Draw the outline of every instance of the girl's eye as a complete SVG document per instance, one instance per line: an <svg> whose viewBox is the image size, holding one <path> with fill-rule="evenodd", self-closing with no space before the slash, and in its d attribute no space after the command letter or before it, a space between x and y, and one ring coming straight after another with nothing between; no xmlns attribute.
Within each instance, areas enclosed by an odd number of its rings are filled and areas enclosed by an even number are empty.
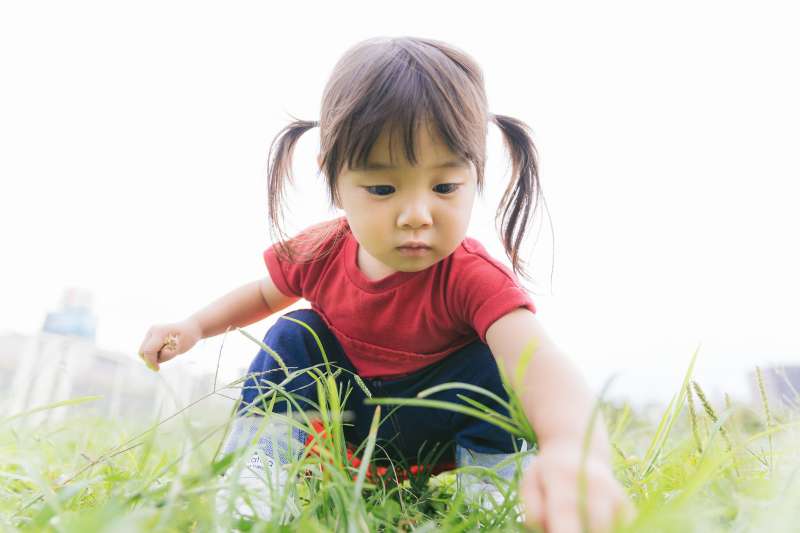
<svg viewBox="0 0 800 533"><path fill-rule="evenodd" d="M447 189L445 190L439 190L436 192L439 192L443 194L448 194L454 192L458 188L460 184L450 183L446 183L448 184L441 184L436 186L435 188L443 187Z"/></svg>
<svg viewBox="0 0 800 533"><path fill-rule="evenodd" d="M393 187L385 185L379 185L375 186L367 186L366 188L369 193L379 196L385 196L391 194L393 191Z"/></svg>
<svg viewBox="0 0 800 533"><path fill-rule="evenodd" d="M365 187L370 194L378 196L388 196L394 192L394 187L387 185L377 185L375 186L369 186ZM448 183L446 184L439 184L434 187L435 191L441 194L451 194L461 185L454 183Z"/></svg>

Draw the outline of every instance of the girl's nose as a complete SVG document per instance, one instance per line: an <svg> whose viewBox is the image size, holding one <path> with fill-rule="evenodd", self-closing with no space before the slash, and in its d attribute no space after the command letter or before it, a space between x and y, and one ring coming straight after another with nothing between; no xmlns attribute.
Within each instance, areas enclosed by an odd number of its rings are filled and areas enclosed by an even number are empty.
<svg viewBox="0 0 800 533"><path fill-rule="evenodd" d="M407 227L414 228L432 225L432 219L430 210L425 202L420 201L408 204L403 210L400 215L398 222L401 227Z"/></svg>

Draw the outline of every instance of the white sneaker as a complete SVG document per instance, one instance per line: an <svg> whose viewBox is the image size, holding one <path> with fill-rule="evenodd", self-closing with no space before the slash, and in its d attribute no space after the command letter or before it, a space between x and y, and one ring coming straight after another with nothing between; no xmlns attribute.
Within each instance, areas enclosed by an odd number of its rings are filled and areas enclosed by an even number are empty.
<svg viewBox="0 0 800 533"><path fill-rule="evenodd" d="M456 451L456 468L467 467L483 467L493 470L496 475L508 483L512 483L521 478L522 471L516 477L518 464L524 470L536 457L529 455L522 456L519 461L508 460L516 454L496 454L484 453L457 446ZM456 477L458 490L463 492L466 501L471 504L477 505L486 510L491 511L504 505L506 500L506 494L512 491L516 491L516 487L502 486L502 491L489 475L482 476L473 472L459 472ZM497 464L509 461L498 468ZM523 452L527 446L523 445Z"/></svg>
<svg viewBox="0 0 800 533"><path fill-rule="evenodd" d="M248 519L269 520L273 518L273 506L282 503L280 521L284 522L299 514L299 510L293 497L293 487L288 482L290 465L302 454L305 441L305 433L292 427L285 421L274 415L266 419L262 417L237 417L233 424L233 428L222 450L223 454L231 453L246 447L255 447L245 465L235 461L223 478L223 485L216 495L216 505L217 513L224 516L230 512L231 491L237 492L233 505L236 513ZM284 494L286 490L291 490L291 494Z"/></svg>

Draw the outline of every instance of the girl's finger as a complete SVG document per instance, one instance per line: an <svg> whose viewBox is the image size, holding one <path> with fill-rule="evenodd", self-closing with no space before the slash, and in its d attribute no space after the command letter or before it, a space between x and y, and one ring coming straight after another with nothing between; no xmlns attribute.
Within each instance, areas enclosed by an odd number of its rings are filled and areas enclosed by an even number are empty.
<svg viewBox="0 0 800 533"><path fill-rule="evenodd" d="M144 339L140 345L138 353L141 358L144 358L144 353L146 350L146 348L151 337L151 330L149 330L146 334Z"/></svg>
<svg viewBox="0 0 800 533"><path fill-rule="evenodd" d="M539 478L539 473L535 459L525 473L520 488L520 495L522 500L524 512L524 523L529 527L544 528L543 517L543 512L544 500Z"/></svg>
<svg viewBox="0 0 800 533"><path fill-rule="evenodd" d="M161 345L157 351L158 361L161 362L169 359L175 356L178 352L179 345L178 340L178 336L175 334L167 334L162 340Z"/></svg>
<svg viewBox="0 0 800 533"><path fill-rule="evenodd" d="M610 533L616 504L615 500L604 495L602 496L595 493L589 500L587 507L588 517L587 529L593 533Z"/></svg>
<svg viewBox="0 0 800 533"><path fill-rule="evenodd" d="M158 371L157 356L154 352L144 352L142 358L148 368L156 372Z"/></svg>
<svg viewBox="0 0 800 533"><path fill-rule="evenodd" d="M580 518L579 518L577 505L567 504L560 502L558 496L554 495L545 501L545 505L547 514L546 518L547 526L546 533L581 533L582 531Z"/></svg>
<svg viewBox="0 0 800 533"><path fill-rule="evenodd" d="M580 533L582 532L578 506L575 496L575 490L570 490L569 486L562 484L546 483L542 483L543 490L546 531L548 533Z"/></svg>
<svg viewBox="0 0 800 533"><path fill-rule="evenodd" d="M159 362L163 362L168 360L174 357L177 353L177 346L173 347L166 343L157 353L158 359Z"/></svg>
<svg viewBox="0 0 800 533"><path fill-rule="evenodd" d="M145 345L143 350L140 352L140 356L148 367L149 368L154 371L158 371L158 351L162 345L154 345L152 336Z"/></svg>

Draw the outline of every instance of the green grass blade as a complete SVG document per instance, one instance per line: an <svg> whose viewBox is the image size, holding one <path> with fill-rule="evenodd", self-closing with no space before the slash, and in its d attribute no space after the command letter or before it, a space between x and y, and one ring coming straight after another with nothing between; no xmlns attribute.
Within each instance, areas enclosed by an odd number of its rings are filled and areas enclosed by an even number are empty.
<svg viewBox="0 0 800 533"><path fill-rule="evenodd" d="M652 470L654 465L660 454L673 427L681 412L686 399L688 384L691 378L695 363L700 349L699 344L692 357L679 392L677 398L673 400L662 418L659 428L645 456L644 462L645 468L641 477L644 479Z"/></svg>
<svg viewBox="0 0 800 533"><path fill-rule="evenodd" d="M364 403L371 405L388 405L411 406L425 407L442 409L472 416L504 429L513 435L522 435L521 428L504 421L499 414L489 415L479 410L451 402L413 398L386 398L378 398L366 399Z"/></svg>
<svg viewBox="0 0 800 533"><path fill-rule="evenodd" d="M86 396L82 397L55 402L41 406L36 407L16 414L1 420L0 421L0 425L7 423L13 420L22 418L40 412L58 408L77 405L101 399L103 396Z"/></svg>
<svg viewBox="0 0 800 533"><path fill-rule="evenodd" d="M459 382L449 382L443 384L437 385L424 390L418 393L416 397L419 398L426 398L441 391L457 389L462 389L471 391L485 396L493 400L505 408L510 411L511 408L508 402L492 392L486 389L469 383Z"/></svg>

